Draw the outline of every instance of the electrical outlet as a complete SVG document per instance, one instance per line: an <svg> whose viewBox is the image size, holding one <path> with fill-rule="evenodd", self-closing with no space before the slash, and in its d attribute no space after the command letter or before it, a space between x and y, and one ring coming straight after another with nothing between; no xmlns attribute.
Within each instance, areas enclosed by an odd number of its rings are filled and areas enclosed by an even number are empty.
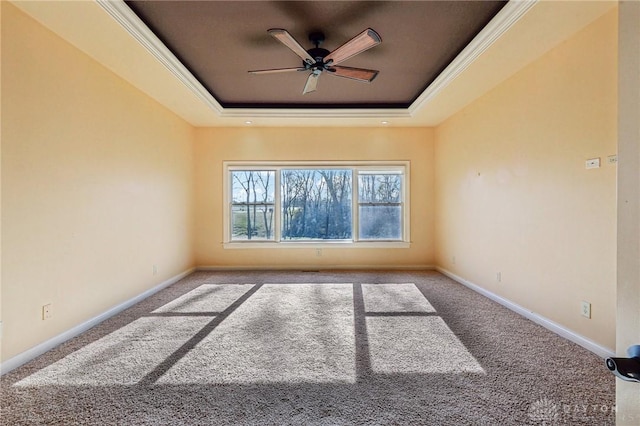
<svg viewBox="0 0 640 426"><path fill-rule="evenodd" d="M609 164L613 164L617 163L617 155L610 155L612 156L608 156L607 159Z"/></svg>
<svg viewBox="0 0 640 426"><path fill-rule="evenodd" d="M588 169L599 168L600 166L600 157L586 160L585 166L587 170Z"/></svg>
<svg viewBox="0 0 640 426"><path fill-rule="evenodd" d="M45 320L52 318L52 304L47 304L42 306L42 319Z"/></svg>
<svg viewBox="0 0 640 426"><path fill-rule="evenodd" d="M591 303L584 301L582 301L581 310L581 315L585 317L590 319L591 317Z"/></svg>
<svg viewBox="0 0 640 426"><path fill-rule="evenodd" d="M316 257L321 257L322 255L322 249L318 248L316 250Z"/></svg>

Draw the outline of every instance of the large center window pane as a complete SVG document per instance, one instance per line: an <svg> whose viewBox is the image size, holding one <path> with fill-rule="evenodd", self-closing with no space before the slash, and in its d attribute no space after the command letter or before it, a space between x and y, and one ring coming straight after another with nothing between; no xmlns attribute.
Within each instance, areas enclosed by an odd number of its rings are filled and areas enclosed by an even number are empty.
<svg viewBox="0 0 640 426"><path fill-rule="evenodd" d="M348 169L283 169L281 176L281 240L352 240L352 219L351 215L352 201L352 171Z"/></svg>

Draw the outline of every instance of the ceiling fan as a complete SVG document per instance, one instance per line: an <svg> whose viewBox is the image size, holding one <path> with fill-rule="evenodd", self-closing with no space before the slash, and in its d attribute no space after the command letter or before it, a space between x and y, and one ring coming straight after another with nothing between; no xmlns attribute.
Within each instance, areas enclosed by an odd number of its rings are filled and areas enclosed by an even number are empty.
<svg viewBox="0 0 640 426"><path fill-rule="evenodd" d="M332 75L370 83L377 75L379 71L360 68L346 67L337 65L350 58L381 43L381 38L378 33L370 28L368 28L331 52L318 46L324 41L324 34L315 31L309 35L309 40L316 46L306 51L289 32L283 29L269 29L268 33L290 49L304 61L301 67L258 70L248 71L252 74L265 74L298 71L311 71L304 86L303 94L315 91L317 87L319 76L325 71Z"/></svg>

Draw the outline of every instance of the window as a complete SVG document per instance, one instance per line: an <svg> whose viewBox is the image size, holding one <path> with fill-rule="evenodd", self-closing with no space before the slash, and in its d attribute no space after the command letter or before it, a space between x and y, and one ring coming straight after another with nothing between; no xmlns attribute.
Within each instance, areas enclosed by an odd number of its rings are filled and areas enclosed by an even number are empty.
<svg viewBox="0 0 640 426"><path fill-rule="evenodd" d="M231 171L232 186L231 215L232 237L236 240L247 240L256 239L269 240L273 239L273 221L275 206L275 171L246 170L244 171Z"/></svg>
<svg viewBox="0 0 640 426"><path fill-rule="evenodd" d="M262 247L288 246L303 243L349 243L360 246L389 246L398 245L406 247L408 242L408 199L408 162L382 163L371 162L354 164L332 163L225 163L225 229L225 247L253 247L250 242Z"/></svg>
<svg viewBox="0 0 640 426"><path fill-rule="evenodd" d="M402 173L395 171L386 172L362 170L358 175L358 199L359 235L361 240L375 240L379 239L398 240L402 239Z"/></svg>
<svg viewBox="0 0 640 426"><path fill-rule="evenodd" d="M281 201L282 205L281 224L281 240L287 241L314 240L352 240L352 170L346 169L281 169Z"/></svg>

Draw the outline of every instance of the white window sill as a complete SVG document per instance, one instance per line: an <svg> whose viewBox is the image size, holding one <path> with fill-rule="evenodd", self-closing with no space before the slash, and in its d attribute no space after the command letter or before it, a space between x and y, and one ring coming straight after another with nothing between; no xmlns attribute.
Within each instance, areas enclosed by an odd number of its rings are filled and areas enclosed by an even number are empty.
<svg viewBox="0 0 640 426"><path fill-rule="evenodd" d="M405 249L410 248L410 242L393 241L369 241L365 242L339 241L324 242L316 241L284 242L260 241L237 241L232 242L227 242L223 243L223 249L317 249L319 248L326 249Z"/></svg>

